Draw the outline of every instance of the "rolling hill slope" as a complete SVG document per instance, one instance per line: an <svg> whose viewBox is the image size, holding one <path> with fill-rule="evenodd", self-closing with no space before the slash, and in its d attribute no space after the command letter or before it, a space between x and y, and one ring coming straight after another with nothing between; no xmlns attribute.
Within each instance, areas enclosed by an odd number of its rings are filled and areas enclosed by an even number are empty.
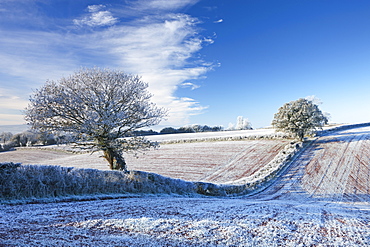
<svg viewBox="0 0 370 247"><path fill-rule="evenodd" d="M180 246L369 246L370 238L369 169L370 127L358 127L352 129L333 131L324 136L319 137L304 148L269 186L255 195L243 196L236 198L215 197L147 196L120 199L41 204L3 205L0 211L0 246ZM228 169L254 155L248 155L247 145L228 157L223 166L213 166L214 170L207 176L215 179L223 174L233 176ZM188 158L192 160L207 150L203 149L200 153ZM172 144L178 147L167 145L175 149L184 144ZM208 151L217 149L213 146L208 146ZM185 155L176 151L177 158ZM62 160L66 161L68 157L60 157L54 153ZM174 166L181 164L181 158ZM187 143L190 148L192 143Z"/></svg>
<svg viewBox="0 0 370 247"><path fill-rule="evenodd" d="M309 145L300 156L295 159L287 169L271 186L261 193L253 197L256 198L313 198L329 198L335 201L351 200L360 201L369 199L370 183L370 127L359 127L346 130L341 130L332 132L318 138Z"/></svg>
<svg viewBox="0 0 370 247"><path fill-rule="evenodd" d="M366 198L370 191L370 170L369 166L370 158L370 126L355 126L343 130L331 131L313 141L292 163L282 176L275 181L273 185L257 197L263 197L268 195L278 197L282 196L289 197L305 195L307 197L331 197L339 200L353 198ZM255 140L182 142L162 145L160 149L148 151L136 158L132 154L125 155L130 170L138 170L156 173L173 178L178 178L190 181L200 181L216 183L225 183L242 179L252 175L268 164L290 141L281 139L268 140L263 138ZM100 153L88 154L77 154L67 153L56 150L42 150L31 148L21 148L16 151L0 153L0 162L20 162L24 164L34 164L67 166L79 168L87 168L108 169L107 162L102 158ZM157 136L152 138L161 138L161 141L174 141L176 136L182 140L188 140L192 138L218 138L219 133L206 133L201 134ZM237 137L243 134L247 135L270 134L271 130L256 130L258 131L226 132L220 133L229 137Z"/></svg>

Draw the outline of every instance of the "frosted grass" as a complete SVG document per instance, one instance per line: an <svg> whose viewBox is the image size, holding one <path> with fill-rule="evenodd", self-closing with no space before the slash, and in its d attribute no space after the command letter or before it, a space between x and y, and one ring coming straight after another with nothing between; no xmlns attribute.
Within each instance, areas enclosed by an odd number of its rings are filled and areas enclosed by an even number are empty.
<svg viewBox="0 0 370 247"><path fill-rule="evenodd" d="M311 200L253 200L245 198L235 199L197 198L147 197L88 202L58 203L10 206L3 206L0 215L0 243L4 245L33 246L214 246L367 246L370 240L370 209L368 204L342 204L319 202Z"/></svg>

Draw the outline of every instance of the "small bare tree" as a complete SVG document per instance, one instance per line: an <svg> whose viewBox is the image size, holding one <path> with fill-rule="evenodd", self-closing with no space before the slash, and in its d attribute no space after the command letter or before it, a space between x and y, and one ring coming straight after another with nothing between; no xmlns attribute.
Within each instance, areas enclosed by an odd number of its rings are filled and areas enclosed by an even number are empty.
<svg viewBox="0 0 370 247"><path fill-rule="evenodd" d="M305 135L310 133L314 131L318 128L322 128L328 121L327 117L323 114L316 104L309 100L302 98L295 101L292 101L283 105L274 116L274 118L272 122L272 126L276 128L276 130L286 132L294 135L299 138L299 140L303 141Z"/></svg>
<svg viewBox="0 0 370 247"><path fill-rule="evenodd" d="M125 138L128 134L140 128L158 124L166 114L165 110L150 102L151 95L147 90L148 84L142 81L140 77L126 74L120 71L105 69L94 68L92 69L82 69L69 77L54 81L48 81L30 97L30 102L26 110L26 120L34 129L51 132L60 131L73 134L76 142L81 145L86 145L102 151L112 170L127 170L126 164L123 157L123 153L132 150L144 149L156 145L142 137L135 137Z"/></svg>

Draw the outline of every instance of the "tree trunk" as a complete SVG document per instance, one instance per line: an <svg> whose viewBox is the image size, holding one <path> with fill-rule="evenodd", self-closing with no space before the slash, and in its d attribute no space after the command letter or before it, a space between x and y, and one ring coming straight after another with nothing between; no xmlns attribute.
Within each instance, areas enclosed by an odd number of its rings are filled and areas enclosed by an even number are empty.
<svg viewBox="0 0 370 247"><path fill-rule="evenodd" d="M113 170L122 170L126 172L128 171L127 168L126 163L124 159L121 154L118 153L118 152L111 148L109 148L104 150L104 155L105 159L109 162L110 169Z"/></svg>
<svg viewBox="0 0 370 247"><path fill-rule="evenodd" d="M297 135L298 135L299 140L302 142L304 141L304 137L305 133L303 130L299 130Z"/></svg>

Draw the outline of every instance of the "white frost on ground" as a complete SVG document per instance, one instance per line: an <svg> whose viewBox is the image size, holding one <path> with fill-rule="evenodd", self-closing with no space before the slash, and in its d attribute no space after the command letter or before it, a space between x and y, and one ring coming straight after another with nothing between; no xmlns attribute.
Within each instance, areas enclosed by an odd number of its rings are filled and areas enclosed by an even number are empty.
<svg viewBox="0 0 370 247"><path fill-rule="evenodd" d="M165 142L181 140L200 139L222 138L229 137L253 136L257 136L274 134L275 133L275 129L257 129L253 130L248 130L226 131L208 132L188 133L168 134L147 136L152 141L161 142Z"/></svg>
<svg viewBox="0 0 370 247"><path fill-rule="evenodd" d="M370 208L366 203L361 205L328 203L313 201L277 200L253 200L244 198L234 199L199 198L146 197L99 201L9 206L3 206L0 215L0 246L329 246L367 246L370 241Z"/></svg>
<svg viewBox="0 0 370 247"><path fill-rule="evenodd" d="M345 188L351 189L350 193L357 195L353 188L361 188L368 193L369 184L363 175L370 174L368 153L370 128L360 128L352 130L330 133L317 141L289 166L286 172L266 190L254 196L233 198L209 198L201 197L193 198L165 196L79 202L18 205L0 205L0 246L370 246L370 204L367 197L357 197L347 201L342 197L328 198L324 197L318 198L311 192L323 190L329 186L336 192L347 192L339 187L345 181ZM341 152L334 165L331 156L336 154L335 150ZM312 168L312 173L305 176L305 167ZM351 170L344 169L349 160ZM319 178L319 184L310 178ZM318 184L317 189L308 185ZM335 170L335 164L341 165Z"/></svg>

